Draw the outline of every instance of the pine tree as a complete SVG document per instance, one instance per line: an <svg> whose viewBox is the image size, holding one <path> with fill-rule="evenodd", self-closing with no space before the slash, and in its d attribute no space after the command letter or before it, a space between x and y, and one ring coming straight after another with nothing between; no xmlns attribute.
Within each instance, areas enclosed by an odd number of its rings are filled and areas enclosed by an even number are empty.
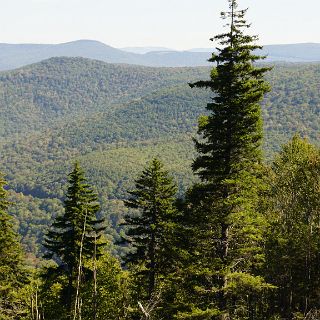
<svg viewBox="0 0 320 320"><path fill-rule="evenodd" d="M25 314L25 307L23 300L20 299L19 295L19 291L27 282L27 274L25 266L24 266L22 249L19 242L19 235L14 231L12 218L7 212L10 204L7 192L4 188L6 184L2 174L0 172L0 319L14 319Z"/></svg>
<svg viewBox="0 0 320 320"><path fill-rule="evenodd" d="M164 169L162 164L158 159L153 159L149 166L143 171L141 175L136 181L135 190L129 192L131 197L125 202L126 207L140 210L138 215L126 215L124 224L127 228L125 240L130 245L133 250L126 255L125 260L128 265L133 264L137 266L136 271L137 285L140 289L140 299L151 300L159 290L161 279L168 275L172 270L174 263L174 253L173 234L177 215L177 211L174 205L177 188L172 179Z"/></svg>
<svg viewBox="0 0 320 320"><path fill-rule="evenodd" d="M199 154L193 164L193 170L200 178L202 182L194 187L188 196L187 213L190 225L189 232L195 236L191 243L194 253L199 259L193 263L193 271L199 276L202 269L202 281L192 284L197 291L196 296L203 302L189 306L199 318L208 319L217 314L230 318L249 317L259 318L255 313L257 300L262 291L269 287L261 277L257 276L257 270L263 260L261 245L264 220L257 210L259 190L261 186L260 176L262 133L262 124L260 102L270 86L262 78L269 68L255 66L254 62L262 58L253 52L261 47L255 44L257 37L246 35L243 30L250 27L245 20L246 10L237 10L237 0L229 0L230 11L222 13L222 18L230 20L227 32L216 36L212 39L219 42L220 46L209 61L216 64L211 73L211 80L193 83L190 87L210 88L214 94L212 100L207 106L210 115L201 117L199 121L199 132L201 139L194 141Z"/></svg>
<svg viewBox="0 0 320 320"><path fill-rule="evenodd" d="M101 225L104 220L97 219L97 214L100 208L97 196L93 191L91 187L86 181L83 171L78 163L75 163L73 171L68 175L68 181L69 185L64 203L65 210L64 215L57 217L53 223L51 229L47 234L44 245L48 251L46 255L47 258L55 258L59 265L58 271L66 274L68 279L68 284L66 290L65 301L70 313L72 312L73 302L79 288L79 281L82 277L83 261L92 258L94 254L96 245L97 245L97 251L96 258L101 255L100 250L104 243L96 244L100 237L102 232L105 228Z"/></svg>

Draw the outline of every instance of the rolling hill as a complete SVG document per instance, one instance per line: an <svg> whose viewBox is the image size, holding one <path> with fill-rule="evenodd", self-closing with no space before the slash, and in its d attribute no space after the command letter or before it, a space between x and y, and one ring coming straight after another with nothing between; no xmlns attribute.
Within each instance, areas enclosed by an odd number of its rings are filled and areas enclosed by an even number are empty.
<svg viewBox="0 0 320 320"><path fill-rule="evenodd" d="M102 205L101 215L107 218L109 223L108 234L111 239L117 238L119 231L118 224L125 210L121 201L126 195L126 190L132 186L133 180L148 160L155 156L160 157L174 176L179 185L180 195L194 180L190 168L194 153L191 136L195 135L197 119L205 110L205 105L210 99L210 92L188 88L188 82L207 78L210 70L206 67L188 68L155 68L112 64L81 58L64 58L51 58L51 59L16 70L0 73L0 168L6 173L10 188L12 200L16 203L11 212L15 217L17 225L29 252L39 252L43 232L52 216L61 212L61 200L64 194L66 177L74 160L79 160L85 169L91 183L96 186ZM267 77L274 89L266 98L263 104L263 114L265 122L265 152L268 157L296 132L308 137L314 144L319 142L320 95L319 90L320 64L277 64Z"/></svg>

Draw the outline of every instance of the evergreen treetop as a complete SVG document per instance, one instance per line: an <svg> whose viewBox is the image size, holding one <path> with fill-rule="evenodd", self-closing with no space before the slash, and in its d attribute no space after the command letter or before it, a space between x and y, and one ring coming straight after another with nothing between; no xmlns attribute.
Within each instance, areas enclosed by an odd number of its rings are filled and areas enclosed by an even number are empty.
<svg viewBox="0 0 320 320"><path fill-rule="evenodd" d="M138 209L139 213L132 215L126 215L124 225L127 225L126 240L134 250L126 255L126 259L127 263L134 263L141 266L144 271L142 271L143 276L139 283L143 288L147 282L146 292L149 299L156 289L159 276L168 274L173 265L173 254L174 247L172 238L177 212L174 205L177 188L169 174L163 168L163 164L157 159L153 159L149 165L144 169L141 175L136 181L135 188L133 191L129 191L130 197L124 204L129 208Z"/></svg>
<svg viewBox="0 0 320 320"><path fill-rule="evenodd" d="M70 318L80 313L81 305L79 296L81 283L88 274L91 276L92 272L84 268L85 262L91 258L95 260L102 255L101 248L105 244L99 241L101 234L105 227L101 225L104 220L97 219L97 214L100 208L97 196L86 181L83 171L78 163L75 163L73 170L68 176L68 181L69 185L64 203L64 214L56 218L46 236L44 245L48 251L46 255L47 258L55 258L59 265L56 269L48 270L47 275L52 273L58 276L61 274L67 276L68 283L63 289L64 293L62 302L67 308L67 313Z"/></svg>
<svg viewBox="0 0 320 320"><path fill-rule="evenodd" d="M73 170L68 176L68 181L69 185L64 203L65 212L63 216L58 216L55 220L50 231L48 233L44 245L49 251L47 255L49 257L56 255L62 263L67 265L72 269L77 264L82 236L85 226L85 233L83 247L83 255L88 258L93 256L95 242L101 238L101 232L106 228L101 225L104 220L97 219L97 214L100 208L97 196L94 192L84 176L84 172L80 167L79 163L75 163Z"/></svg>
<svg viewBox="0 0 320 320"><path fill-rule="evenodd" d="M261 109L259 104L265 93L269 91L269 85L264 81L263 76L271 68L263 67L257 67L252 63L265 57L252 53L256 50L263 48L256 44L258 37L244 34L244 30L250 27L245 20L245 14L247 10L237 10L237 1L229 0L230 11L221 13L222 18L231 20L228 24L229 31L216 36L210 40L218 41L221 47L216 48L218 53L213 53L210 62L217 63L211 72L209 81L200 81L190 85L193 86L210 88L214 94L213 101L206 106L210 112L209 116L200 118L199 125L199 132L203 139L196 142L196 149L200 154L194 162L193 167L203 181L212 182L220 182L241 171L250 169L253 164L261 161L262 128Z"/></svg>
<svg viewBox="0 0 320 320"><path fill-rule="evenodd" d="M267 223L258 210L259 190L262 186L260 167L262 159L262 123L260 103L265 93L269 91L269 85L265 82L263 76L270 68L254 66L254 62L262 58L253 52L261 47L255 44L257 37L244 34L250 26L245 19L246 10L237 10L237 0L229 0L230 11L222 13L222 18L231 20L227 25L229 30L225 33L215 36L212 40L218 41L221 47L217 48L217 53L213 53L210 61L216 63L210 74L210 80L196 82L190 86L210 88L214 95L206 107L210 114L199 119L199 139L195 141L198 156L193 163L193 170L201 178L201 183L195 185L187 197L186 216L193 237L190 241L194 255L201 257L198 261L192 260L188 270L193 273L192 290L188 289L190 294L201 295L201 302L189 304L189 311L183 317L203 314L203 319L211 319L210 312L220 314L221 318L235 319L251 317L257 317L261 306L261 292L272 287L257 273L263 262L263 233Z"/></svg>

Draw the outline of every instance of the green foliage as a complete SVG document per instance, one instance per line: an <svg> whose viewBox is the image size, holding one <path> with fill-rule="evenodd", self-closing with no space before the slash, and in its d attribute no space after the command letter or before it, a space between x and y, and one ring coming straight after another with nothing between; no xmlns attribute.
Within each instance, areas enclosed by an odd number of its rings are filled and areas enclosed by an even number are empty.
<svg viewBox="0 0 320 320"><path fill-rule="evenodd" d="M192 307L191 312L181 312L177 314L176 319L180 320L200 320L213 319L213 318L221 315L221 312L217 309L210 309L204 310L197 308L193 308Z"/></svg>
<svg viewBox="0 0 320 320"><path fill-rule="evenodd" d="M97 299L97 319L100 320L108 319L112 320L125 319L128 313L128 307L130 302L129 281L130 281L128 273L129 272L123 271L118 260L106 252L99 260L97 264L97 286L98 290ZM85 291L85 295L87 295L87 302L83 314L86 319L93 319L92 315L93 315L92 309L93 303L90 304L90 297L92 303L92 282L87 284L87 288Z"/></svg>
<svg viewBox="0 0 320 320"><path fill-rule="evenodd" d="M44 233L46 232L49 222L56 217L63 214L63 203L58 199L45 199L35 198L29 195L25 195L22 193L17 193L12 190L10 190L8 195L9 199L12 203L9 210L13 218L13 221L15 226L23 240L23 247L28 254L28 258L32 264L36 265L43 251L42 245L44 238Z"/></svg>
<svg viewBox="0 0 320 320"><path fill-rule="evenodd" d="M194 186L188 200L186 216L190 224L187 230L194 228L194 250L200 258L197 273L193 276L198 278L197 282L192 281L195 298L200 291L203 301L197 301L197 307L203 310L220 310L222 318L235 319L259 318L261 310L261 292L271 287L257 273L263 262L263 231L266 225L265 220L258 210L259 194L262 185L260 167L262 160L261 148L262 142L262 123L260 103L265 93L269 91L269 86L264 79L264 75L270 68L254 66L254 62L262 58L252 52L260 48L255 43L258 37L245 35L243 30L249 27L244 18L246 10L237 10L237 1L229 0L230 12L222 13L222 18L230 18L229 31L213 38L223 47L218 48L218 53L212 55L210 61L217 64L211 71L211 79L207 81L200 81L190 86L210 88L215 95L207 106L209 113L206 118L200 118L199 128L200 140L195 140L196 148L199 154L193 163L193 170L201 178L201 183Z"/></svg>
<svg viewBox="0 0 320 320"><path fill-rule="evenodd" d="M88 278L81 285L80 296L82 301L81 312L82 318L90 320L91 319L101 320L108 319L112 320L125 319L128 312L128 305L130 300L129 285L129 278L127 272L122 270L119 261L115 258L107 251L103 251L101 256L95 267L92 260L86 261L85 267L92 272L96 267L97 273L97 295L94 299L94 281L93 277ZM61 302L64 298L64 289L68 284L68 280L65 275L55 276L50 276L52 269L49 267L43 269L41 278L42 280L39 290L39 296L40 312L44 314L44 319L51 319L55 320L69 319L69 309ZM93 311L96 304L96 312Z"/></svg>
<svg viewBox="0 0 320 320"><path fill-rule="evenodd" d="M319 309L319 285L320 275L318 266L320 247L319 229L320 225L320 201L319 197L320 185L320 150L299 136L295 136L289 143L283 146L282 150L273 162L269 180L270 190L268 201L268 210L270 218L270 225L267 244L267 255L266 274L270 281L278 287L274 300L272 310L278 312L283 317L291 317L294 312L306 313L312 309Z"/></svg>
<svg viewBox="0 0 320 320"><path fill-rule="evenodd" d="M114 65L78 58L55 58L18 70L1 73L0 80L0 164L6 173L13 200L17 199L17 205L10 208L10 213L15 216L23 242L28 251L39 256L45 227L61 211L64 193L65 178L70 164L78 159L88 173L89 182L98 188L100 198L104 197L101 214L110 223L112 238L117 239L121 230L115 226L126 210L115 204L126 197L126 190L131 188L135 175L142 170L144 163L155 157L165 160L178 183L180 196L195 180L190 173L189 164L194 157L189 136L194 134L197 120L210 96L200 90L190 89L186 83L208 78L209 68L152 68L123 65ZM319 103L317 87L319 64L278 64L267 76L274 90L266 96L263 107L263 116L265 123L265 152L268 158L297 131L310 138L311 142L316 143L319 139ZM125 157L127 161L123 167L119 165L118 156ZM117 209L113 214L109 210L110 206ZM132 152L135 159L127 160Z"/></svg>
<svg viewBox="0 0 320 320"><path fill-rule="evenodd" d="M16 317L22 318L27 315L26 304L26 299L23 297L22 292L28 281L27 276L27 271L23 259L23 253L19 241L19 237L13 227L12 219L7 211L10 204L8 200L8 195L5 189L6 182L3 178L3 176L0 172L0 320L18 319Z"/></svg>
<svg viewBox="0 0 320 320"><path fill-rule="evenodd" d="M68 285L68 280L67 276L61 272L58 275L57 270L57 266L53 264L46 266L39 270L39 286L37 292L38 297L39 313L42 314L42 318L47 319L57 319L65 320L70 319L70 311L68 307L64 301L66 298L65 289Z"/></svg>
<svg viewBox="0 0 320 320"><path fill-rule="evenodd" d="M69 175L68 181L69 185L64 204L65 211L64 215L56 217L51 229L46 236L44 244L48 251L47 257L51 258L56 255L61 262L67 264L69 268L76 265L78 259L84 227L85 233L83 245L83 253L84 257L91 257L95 244L95 239L99 240L101 236L100 232L105 229L99 225L104 221L96 218L97 213L100 209L97 196L86 182L83 171L80 167L78 163L75 163L73 171Z"/></svg>
<svg viewBox="0 0 320 320"><path fill-rule="evenodd" d="M124 241L128 243L133 250L127 253L125 259L127 266L134 266L132 270L134 274L136 284L138 288L137 297L138 301L145 302L160 299L164 288L163 279L168 279L169 275L174 271L175 261L177 257L176 252L176 245L174 237L178 212L174 205L177 188L169 174L163 168L163 164L157 159L153 159L135 182L135 190L129 191L130 197L125 201L126 207L140 211L138 212L133 212L125 217L124 225L127 226Z"/></svg>
<svg viewBox="0 0 320 320"><path fill-rule="evenodd" d="M319 114L320 110L319 105L320 101L319 96L316 92L316 80L319 75L320 69L319 64L313 64L309 65L303 64L292 64L290 65L276 64L273 71L268 73L267 78L270 83L273 91L265 97L263 112L265 136L266 155L269 159L272 151L280 151L280 147L288 141L295 134L299 134L310 139L310 142L319 145Z"/></svg>
<svg viewBox="0 0 320 320"><path fill-rule="evenodd" d="M261 163L262 114L264 121L264 149L267 160L296 132L308 137L312 143L319 145L319 96L318 92L319 64L279 64L266 76L274 90L264 98L261 114L259 103L268 88L262 77L268 66L264 64L251 64L260 58L251 52L258 47L239 29L246 26L242 11L234 13L230 31L215 38L223 45L210 61L218 63L209 76L209 68L151 68L109 64L77 58L55 58L24 68L0 74L0 164L8 174L9 194L4 188L5 181L0 182L0 319L30 318L28 309L36 311L36 303L47 319L68 319L71 309L64 303L74 294L85 211L73 203L74 188L65 189L65 178L70 162L79 161L88 173L89 183L97 187L99 198L83 178L80 168L73 177L72 186L79 179L79 190L88 210L88 228L84 240L83 262L80 285L83 319L116 319L141 318L143 310L138 308L138 301L157 319L214 319L228 316L234 319L303 319L307 313L316 317L320 294L318 265L320 248L319 227L319 149L296 136L274 160L268 176L264 178ZM146 168L129 200L126 191L134 187L133 179L142 169L145 163L155 157L164 160L178 185L177 189L161 166L157 167L162 174L156 175L160 192L166 196L153 203L160 211L154 216L147 174L152 168ZM20 233L31 264L39 265L46 225L53 219L55 228L48 233L47 244L58 263L43 270L41 278L28 279L16 230ZM93 257L95 243L93 235L103 231L110 243L122 236L126 237L121 223L126 215L129 247L109 245L113 254L123 253L132 260L129 272L123 272L117 260L108 253L98 250L99 261ZM193 166L201 180L191 175L190 166L195 155L191 145L191 137L195 132L197 117L200 137L197 143L198 156ZM195 185L178 204L185 214L182 218L174 206L175 190L182 198L190 185ZM212 89L209 93L190 89L186 83L205 78L196 85ZM211 96L212 100L203 116L202 106ZM109 222L105 230L98 225L104 217ZM94 293L94 271L97 275L97 294ZM105 241L97 239L98 247ZM68 199L62 202L67 191Z"/></svg>
<svg viewBox="0 0 320 320"><path fill-rule="evenodd" d="M73 171L69 174L68 181L69 185L64 203L64 214L56 218L46 236L44 245L48 251L46 258L54 258L58 261L59 265L58 269L56 270L57 274L67 275L68 285L64 287L65 291L64 302L68 307L71 312L71 304L78 285L80 274L82 270L83 261L87 260L91 258L97 259L101 254L101 248L104 244L99 242L101 236L101 232L106 228L100 225L104 220L97 220L96 215L100 208L97 202L97 197L90 186L86 182L83 171L80 167L78 163L75 163ZM54 272L51 268L48 272Z"/></svg>

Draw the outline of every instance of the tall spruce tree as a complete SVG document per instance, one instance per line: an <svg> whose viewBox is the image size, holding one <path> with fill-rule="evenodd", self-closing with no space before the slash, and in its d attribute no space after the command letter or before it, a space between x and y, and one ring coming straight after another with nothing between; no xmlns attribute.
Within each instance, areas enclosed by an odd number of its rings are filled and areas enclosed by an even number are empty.
<svg viewBox="0 0 320 320"><path fill-rule="evenodd" d="M23 301L19 295L19 290L27 283L27 274L25 266L24 266L22 249L19 242L19 235L14 231L12 217L7 213L9 205L7 190L4 188L6 184L2 174L0 172L0 319L17 319L26 315L26 307Z"/></svg>
<svg viewBox="0 0 320 320"><path fill-rule="evenodd" d="M261 185L259 170L262 158L261 146L262 142L262 124L260 103L265 93L269 91L269 86L262 77L270 68L254 66L254 62L262 58L254 53L260 46L256 45L257 36L247 35L243 32L251 26L245 20L246 10L237 10L237 0L229 0L230 11L222 13L222 18L229 20L227 32L216 36L210 40L218 41L220 46L209 61L216 64L210 75L210 80L193 83L190 87L209 88L214 94L212 100L207 106L210 115L201 117L199 121L199 139L195 141L198 156L193 163L193 170L200 178L202 182L195 186L188 196L187 214L190 225L188 233L194 236L190 244L194 250L192 255L196 258L191 265L194 276L191 280L195 295L189 307L190 312L180 313L179 318L188 318L193 315L198 319L211 319L215 316L231 319L258 319L258 301L262 291L270 286L256 273L263 260L261 245L264 220L257 210L259 189Z"/></svg>
<svg viewBox="0 0 320 320"><path fill-rule="evenodd" d="M64 203L65 211L63 215L56 218L46 236L44 245L48 251L45 257L56 259L59 265L58 271L66 274L68 279L68 284L65 289L64 302L67 306L70 314L74 312L73 305L77 289L79 286L78 280L83 277L79 270L81 270L85 259L92 259L94 254L97 258L101 255L100 251L103 244L98 241L101 237L101 233L106 228L102 225L103 219L97 219L97 214L100 208L97 196L87 182L83 171L78 163L75 163L73 170L68 177L68 181L69 185Z"/></svg>
<svg viewBox="0 0 320 320"><path fill-rule="evenodd" d="M126 215L124 224L127 228L125 240L129 243L133 250L125 256L126 263L137 265L136 272L137 285L140 289L138 298L147 301L153 298L155 293L158 292L161 280L171 272L174 264L174 253L173 234L177 215L177 211L174 205L177 188L167 171L164 170L161 162L157 159L153 159L149 166L145 168L141 175L136 181L135 190L129 192L130 197L124 204L129 208L138 209L140 213L133 215Z"/></svg>

